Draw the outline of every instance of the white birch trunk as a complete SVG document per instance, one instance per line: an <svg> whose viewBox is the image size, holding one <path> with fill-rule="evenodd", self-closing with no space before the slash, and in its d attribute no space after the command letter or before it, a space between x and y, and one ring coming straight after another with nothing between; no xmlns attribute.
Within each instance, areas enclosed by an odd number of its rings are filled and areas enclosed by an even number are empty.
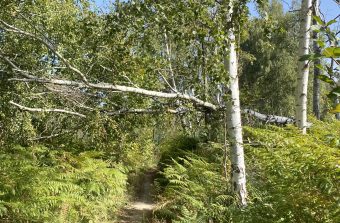
<svg viewBox="0 0 340 223"><path fill-rule="evenodd" d="M247 204L246 177L243 145L242 132L241 115L239 95L238 70L238 65L237 60L235 39L234 30L230 28L228 35L228 47L229 51L224 60L225 68L229 75L229 80L230 98L227 103L227 120L229 139L231 147L231 175L232 191L239 196L241 205L245 206ZM230 9L228 17L229 21L233 12L233 6L234 0L231 0L229 4Z"/></svg>
<svg viewBox="0 0 340 223"><path fill-rule="evenodd" d="M303 134L306 134L307 122L307 91L308 85L309 65L308 61L300 61L298 68L298 74L296 94L296 125L301 129ZM299 55L300 57L309 53L310 33L311 22L312 6L312 0L302 0L301 6L300 29Z"/></svg>

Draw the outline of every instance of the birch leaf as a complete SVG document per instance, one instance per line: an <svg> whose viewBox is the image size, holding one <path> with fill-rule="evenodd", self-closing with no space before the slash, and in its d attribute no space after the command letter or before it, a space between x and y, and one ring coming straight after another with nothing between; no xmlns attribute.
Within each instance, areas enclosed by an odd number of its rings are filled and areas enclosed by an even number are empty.
<svg viewBox="0 0 340 223"><path fill-rule="evenodd" d="M318 24L323 25L324 25L324 23L320 17L318 16L313 16L313 18Z"/></svg>
<svg viewBox="0 0 340 223"><path fill-rule="evenodd" d="M325 75L319 75L318 78L319 79L327 83L334 84L334 80Z"/></svg>
<svg viewBox="0 0 340 223"><path fill-rule="evenodd" d="M319 54L307 54L302 56L301 56L299 60L300 61L310 60L314 60L321 57L321 55Z"/></svg>
<svg viewBox="0 0 340 223"><path fill-rule="evenodd" d="M330 109L330 113L340 113L340 104L337 104L335 108L331 110Z"/></svg>
<svg viewBox="0 0 340 223"><path fill-rule="evenodd" d="M327 22L326 26L329 26L337 22L337 21L338 20L334 19L332 20L328 22Z"/></svg>
<svg viewBox="0 0 340 223"><path fill-rule="evenodd" d="M330 58L334 58L335 56L335 58L340 57L340 47L330 47L326 48L323 52L323 55L326 57Z"/></svg>
<svg viewBox="0 0 340 223"><path fill-rule="evenodd" d="M318 45L323 48L324 46L325 48L325 42L320 40L317 40Z"/></svg>

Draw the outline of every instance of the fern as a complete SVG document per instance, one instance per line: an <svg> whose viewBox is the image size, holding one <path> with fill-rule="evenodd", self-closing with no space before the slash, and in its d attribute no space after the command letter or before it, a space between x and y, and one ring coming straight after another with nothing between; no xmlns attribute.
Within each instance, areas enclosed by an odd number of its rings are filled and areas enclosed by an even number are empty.
<svg viewBox="0 0 340 223"><path fill-rule="evenodd" d="M340 122L327 123L316 120L312 120L314 124L308 135L300 135L294 126L288 126L284 128L275 126L265 126L261 128L245 127L245 139L250 143L245 145L245 149L247 161L247 172L249 200L249 205L245 208L241 209L237 207L235 199L228 191L229 184L228 180L222 177L220 166L222 162L222 145L214 144L203 144L192 153L184 152L178 157L178 153L174 153L174 158L164 167L163 174L167 182L163 191L157 214L160 219L170 219L176 222L269 222L318 222L323 223L340 222L339 213L340 190L338 181L339 171L339 149L335 139L340 137Z"/></svg>
<svg viewBox="0 0 340 223"><path fill-rule="evenodd" d="M225 203L226 199L220 194L226 194L226 181L220 176L218 163L210 163L203 159L189 152L185 158L179 158L178 161L172 160L173 164L164 169L164 176L168 179L169 183L163 193L164 199L158 211L158 215L162 217L171 216L175 222L207 222L213 219L218 219L218 222L227 222L228 210ZM165 198L172 198L170 202Z"/></svg>
<svg viewBox="0 0 340 223"><path fill-rule="evenodd" d="M126 199L126 182L127 178L120 165L115 165L115 168L110 168L111 164L105 161L92 157L98 157L98 154L91 152L87 152L76 155L67 152L50 150L46 147L38 146L25 148L17 146L4 151L0 152L0 157L2 161L0 164L0 213L1 217L12 222L38 221L41 222L77 222L84 221L101 222L115 218L115 213L124 203Z"/></svg>

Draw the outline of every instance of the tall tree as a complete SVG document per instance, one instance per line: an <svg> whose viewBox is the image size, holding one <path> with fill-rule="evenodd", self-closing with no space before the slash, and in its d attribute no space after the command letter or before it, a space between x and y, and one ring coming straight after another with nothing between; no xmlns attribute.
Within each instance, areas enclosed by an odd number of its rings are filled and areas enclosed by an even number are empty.
<svg viewBox="0 0 340 223"><path fill-rule="evenodd" d="M264 8L262 18L255 18L247 22L242 35L241 34L240 57L239 61L240 73L241 103L243 107L257 110L263 113L290 116L294 116L295 105L294 100L294 93L296 82L296 72L298 64L297 47L298 49L298 24L295 23L299 14L290 12L284 13L282 2L276 0L272 0L270 5Z"/></svg>
<svg viewBox="0 0 340 223"><path fill-rule="evenodd" d="M313 88L313 112L317 119L320 119L320 81L319 77L321 73L321 71L319 67L321 63L321 61L318 57L314 62L314 69ZM313 48L314 54L321 54L321 50L317 43L318 35L318 33L315 29L313 32ZM319 16L319 0L313 0L313 15L315 16ZM313 23L313 25L317 25L317 22L314 18Z"/></svg>
<svg viewBox="0 0 340 223"><path fill-rule="evenodd" d="M296 93L296 109L295 113L296 117L296 125L301 129L303 134L306 134L307 124L307 93L308 85L309 65L308 61L304 60L305 61L299 61L298 72L297 84ZM311 23L312 7L312 0L302 0L301 4L300 19L300 34L299 49L299 53L300 57L309 54L310 32Z"/></svg>
<svg viewBox="0 0 340 223"><path fill-rule="evenodd" d="M229 75L229 93L230 97L227 103L227 123L230 143L231 145L231 184L233 192L237 194L240 198L241 204L245 206L247 203L246 177L242 133L241 114L239 94L238 66L236 50L236 40L234 32L234 27L231 26L228 31L228 52L224 59L225 67ZM231 22L232 16L234 12L234 0L230 0L228 4L229 12L228 10L227 22Z"/></svg>

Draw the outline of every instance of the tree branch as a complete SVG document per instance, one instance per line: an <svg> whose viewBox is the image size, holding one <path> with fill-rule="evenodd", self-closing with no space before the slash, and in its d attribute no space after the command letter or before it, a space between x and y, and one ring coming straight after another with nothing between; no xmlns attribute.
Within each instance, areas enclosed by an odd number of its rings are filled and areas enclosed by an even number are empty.
<svg viewBox="0 0 340 223"><path fill-rule="evenodd" d="M36 141L49 139L57 137L71 132L72 131L65 131L65 132L54 134L53 134L46 136L41 136L33 138L29 138L28 140L32 141Z"/></svg>
<svg viewBox="0 0 340 223"><path fill-rule="evenodd" d="M117 115L132 114L155 114L164 113L177 114L181 114L186 112L186 110L175 109L171 109L170 108L166 109L123 109L116 111L108 111L110 112L103 111L104 114L111 116Z"/></svg>
<svg viewBox="0 0 340 223"><path fill-rule="evenodd" d="M33 108L26 107L24 106L19 104L12 101L9 101L9 103L17 107L22 110L26 111L35 112L50 112L63 113L78 116L84 118L86 118L87 117L83 114L76 112L66 110L62 109L51 109Z"/></svg>
<svg viewBox="0 0 340 223"><path fill-rule="evenodd" d="M192 96L186 94L176 93L168 93L149 90L144 89L140 88L117 85L106 83L91 83L87 82L87 84L80 82L67 80L57 79L52 79L40 78L33 75L28 72L21 69L6 57L0 54L0 57L4 59L12 68L14 71L19 72L22 76L26 77L25 79L15 78L10 78L9 81L31 82L42 83L47 83L59 85L78 87L89 87L97 89L110 90L139 94L149 96L164 98L176 98L185 100L190 101L204 107L208 108L216 111L217 107L211 103L204 101Z"/></svg>
<svg viewBox="0 0 340 223"><path fill-rule="evenodd" d="M48 83L60 85L79 87L89 87L97 89L126 92L130 93L134 93L142 95L163 98L175 98L190 101L200 106L205 107L211 110L217 110L217 107L213 104L189 95L177 92L173 93L168 93L162 92L143 89L141 88L125 86L106 83L90 83L82 72L76 68L71 65L48 41L33 34L22 30L8 24L1 19L0 22L4 26L6 31L21 34L30 37L39 41L43 44L60 58L67 67L82 77L82 82L72 81L68 80L52 79L40 78L30 74L26 71L22 70L7 58L2 55L1 56L12 68L27 79L12 78L8 80L15 81L29 82L44 83Z"/></svg>
<svg viewBox="0 0 340 223"><path fill-rule="evenodd" d="M66 66L81 77L82 81L86 84L88 83L88 81L85 75L79 70L75 67L72 66L70 62L63 57L56 49L56 47L52 45L51 41L47 41L47 40L40 37L36 35L22 30L16 27L9 24L2 20L0 20L0 23L4 26L3 29L8 32L12 32L14 33L21 34L39 41L55 54Z"/></svg>

